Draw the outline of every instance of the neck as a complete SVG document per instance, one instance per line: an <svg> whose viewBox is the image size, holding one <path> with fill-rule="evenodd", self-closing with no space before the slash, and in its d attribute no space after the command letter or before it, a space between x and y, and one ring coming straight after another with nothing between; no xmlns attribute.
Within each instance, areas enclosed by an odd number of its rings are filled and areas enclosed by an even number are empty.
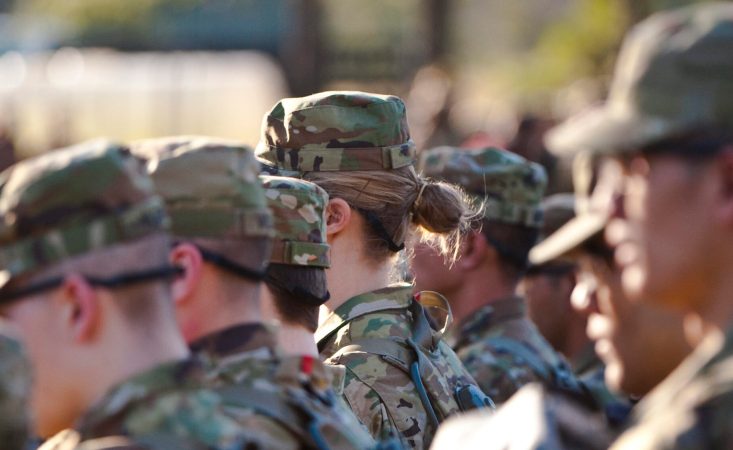
<svg viewBox="0 0 733 450"><path fill-rule="evenodd" d="M505 276L497 269L483 269L467 274L464 282L460 285L452 292L446 292L445 295L449 300L455 323L461 323L470 316L477 310L482 307L495 302L515 295L516 289L516 283L512 283L507 281Z"/></svg>
<svg viewBox="0 0 733 450"><path fill-rule="evenodd" d="M333 258L331 268L326 270L327 280L331 297L323 306L326 312L331 313L348 300L354 296L386 287L390 284L390 275L392 268L391 259L375 265L365 261L354 251L351 255L342 253L340 258Z"/></svg>
<svg viewBox="0 0 733 450"><path fill-rule="evenodd" d="M237 290L229 288L213 279L208 282L200 283L193 295L177 308L177 312L184 337L189 343L200 338L236 325L248 323L260 323L264 321L259 302L260 298L260 284L250 285L242 283L241 289ZM233 297L232 292L236 292L237 298Z"/></svg>
<svg viewBox="0 0 733 450"><path fill-rule="evenodd" d="M110 390L117 385L134 376L145 372L165 363L182 360L189 356L189 352L174 323L157 325L152 333L147 330L137 330L131 334L129 329L123 334L109 333L105 338L105 345L108 350L103 350L104 355L90 355L89 365L81 365L81 369L86 371L81 379L85 380L77 394L84 404L84 410L88 410Z"/></svg>
<svg viewBox="0 0 733 450"><path fill-rule="evenodd" d="M725 333L727 329L733 326L733 302L730 301L730 295L733 291L733 278L724 275L718 283L708 285L707 293L712 293L702 300L708 300L703 303L703 307L696 311L694 315L699 317L699 324L693 327L697 332L686 331L690 336L690 344L693 345L700 340L706 335L711 332Z"/></svg>
<svg viewBox="0 0 733 450"><path fill-rule="evenodd" d="M313 333L301 326L282 322L278 332L278 341L279 347L283 355L292 356L310 356L317 357L319 356Z"/></svg>

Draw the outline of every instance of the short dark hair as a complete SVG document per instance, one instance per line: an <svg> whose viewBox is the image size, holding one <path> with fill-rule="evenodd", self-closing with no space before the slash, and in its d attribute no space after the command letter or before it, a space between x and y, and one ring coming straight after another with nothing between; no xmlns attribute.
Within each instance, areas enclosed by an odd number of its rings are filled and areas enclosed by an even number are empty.
<svg viewBox="0 0 733 450"><path fill-rule="evenodd" d="M538 228L515 224L511 224L489 219L482 219L480 223L481 229L481 233L487 241L497 252L499 256L505 276L510 280L515 282L519 280L529 265L528 258L529 251L536 243L538 239L540 231Z"/></svg>
<svg viewBox="0 0 733 450"><path fill-rule="evenodd" d="M265 281L274 298L275 307L284 322L301 325L313 332L317 330L319 306L329 299L325 272L323 268L291 265L285 264L269 264Z"/></svg>

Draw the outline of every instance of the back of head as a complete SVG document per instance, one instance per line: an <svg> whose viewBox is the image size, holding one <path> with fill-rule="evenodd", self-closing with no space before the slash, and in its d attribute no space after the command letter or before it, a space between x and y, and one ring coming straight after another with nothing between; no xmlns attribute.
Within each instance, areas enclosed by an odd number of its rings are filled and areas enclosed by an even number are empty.
<svg viewBox="0 0 733 450"><path fill-rule="evenodd" d="M188 137L184 136L140 141L132 145L133 152L147 161L147 168L154 182L156 190L163 199L171 219L171 233L174 240L192 242L200 249L204 258L226 272L245 279L258 279L262 277L269 258L272 232L272 216L267 207L265 196L258 177L259 167L250 148L237 142L205 137Z"/></svg>
<svg viewBox="0 0 733 450"><path fill-rule="evenodd" d="M261 176L262 183L269 206L273 214L275 235L272 254L265 281L268 287L273 294L277 311L283 321L302 325L311 331L315 331L318 319L318 307L328 299L328 294L324 269L330 266L329 246L326 242L326 226L325 213L329 195L315 184L302 180L292 178L271 176Z"/></svg>
<svg viewBox="0 0 733 450"><path fill-rule="evenodd" d="M171 275L164 246L150 248L142 268L139 258L125 258L139 242L152 239L164 241L169 222L161 199L153 193L153 185L142 164L122 145L106 141L93 141L56 151L18 163L3 173L0 200L0 267L0 298L10 299L25 295L31 279L41 279L48 284L50 279L59 279L72 270L89 277L93 285L107 286L102 279L118 278L116 285L123 285L122 279L139 281L161 279ZM112 260L104 256L113 252L118 257Z"/></svg>
<svg viewBox="0 0 733 450"><path fill-rule="evenodd" d="M474 228L479 228L486 239L497 251L512 278L516 278L526 266L529 249L534 245L543 222L541 202L547 182L546 173L540 165L529 161L520 156L502 149L494 148L476 149L472 150L450 147L439 147L425 151L421 156L420 169L425 176L442 180L463 187L481 212L474 222Z"/></svg>
<svg viewBox="0 0 733 450"><path fill-rule="evenodd" d="M459 191L445 184L428 182L414 172L415 147L410 137L404 104L398 97L356 92L345 91L319 93L307 97L283 99L265 116L262 137L257 149L258 155L280 169L282 174L293 174L312 181L325 189L332 198L341 198L364 217L368 224L366 253L373 261L380 262L402 249L412 226L416 226L426 239L437 238L446 252L454 251L459 232L466 224L471 212Z"/></svg>

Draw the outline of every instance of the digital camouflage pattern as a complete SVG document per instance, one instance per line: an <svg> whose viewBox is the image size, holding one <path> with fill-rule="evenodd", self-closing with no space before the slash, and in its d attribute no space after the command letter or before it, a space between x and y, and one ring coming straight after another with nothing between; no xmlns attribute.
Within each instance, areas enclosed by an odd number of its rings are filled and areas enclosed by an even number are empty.
<svg viewBox="0 0 733 450"><path fill-rule="evenodd" d="M376 439L399 438L404 445L411 448L428 448L436 430L435 426L430 422L415 384L406 371L388 362L382 355L349 346L372 343L377 347L385 348L392 342L409 355L415 354L405 341L413 335L414 318L410 310L410 305L414 300L410 285L402 284L355 296L347 301L333 312L321 325L316 333L320 353L326 364L339 364L345 366L344 397L353 411ZM433 332L430 337L433 351L425 350L433 369L421 377L436 406L442 419L460 411L454 396L457 387L476 384L438 332Z"/></svg>
<svg viewBox="0 0 733 450"><path fill-rule="evenodd" d="M356 418L336 396L332 388L332 380L321 362L312 356L291 356L279 357L276 350L276 338L272 330L261 324L246 324L232 327L206 336L191 344L192 350L205 361L210 382L225 399L226 406L233 415L248 418L254 413L265 418L266 427L259 428L260 432L267 435L271 441L266 448L322 448L343 449L363 449L374 448L376 444Z"/></svg>
<svg viewBox="0 0 733 450"><path fill-rule="evenodd" d="M326 227L325 212L328 201L328 194L320 187L307 181L283 177L260 176L266 197L274 218L275 239L270 263L327 268L330 264L330 247L326 242Z"/></svg>
<svg viewBox="0 0 733 450"><path fill-rule="evenodd" d="M550 150L558 154L588 151L599 153L615 153L633 151L668 136L680 136L701 126L713 126L725 130L733 130L733 60L730 56L733 52L733 5L721 2L688 7L656 14L634 27L627 35L620 53L607 102L598 108L574 117L548 133L546 142Z"/></svg>
<svg viewBox="0 0 733 450"><path fill-rule="evenodd" d="M618 433L608 427L602 414L563 391L550 390L536 382L524 387L497 411L496 415L487 415L476 411L448 421L442 426L436 437L432 449L437 450L464 448L474 448L504 450L529 450L570 449L597 450L606 449Z"/></svg>
<svg viewBox="0 0 733 450"><path fill-rule="evenodd" d="M610 449L616 450L639 449L724 449L733 448L733 428L730 421L733 416L733 371L733 327L724 335L709 335L682 364L644 398L634 409L631 424Z"/></svg>
<svg viewBox="0 0 733 450"><path fill-rule="evenodd" d="M163 364L132 377L112 388L77 421L72 431L63 431L43 445L40 450L58 450L92 448L117 448L106 446L109 442L119 441L122 448L171 449L228 449L245 448L249 445L273 448L280 441L273 441L265 432L268 423L250 415L253 427L247 429L246 436L242 429L243 418L232 414L225 402L225 398L213 389L201 387L205 381L205 373L200 363L192 359Z"/></svg>
<svg viewBox="0 0 733 450"><path fill-rule="evenodd" d="M12 450L19 450L24 448L29 435L29 426L27 412L31 380L31 372L23 350L19 342L6 334L1 324L0 326L0 372L3 376L0 380L0 441L3 449Z"/></svg>
<svg viewBox="0 0 733 450"><path fill-rule="evenodd" d="M535 227L541 227L543 218L541 204L547 183L546 171L538 164L531 162L516 154L498 148L464 149L446 146L430 149L421 153L418 165L420 171L425 177L443 180L462 187L475 199L477 204L483 205L482 213L485 218L506 223Z"/></svg>
<svg viewBox="0 0 733 450"><path fill-rule="evenodd" d="M139 161L131 155L128 148L113 142L97 140L62 149L20 162L4 171L1 182L0 218L0 288L6 285L12 278L44 268L68 258L136 239L167 229L168 221L162 202L153 192L153 185Z"/></svg>
<svg viewBox="0 0 733 450"><path fill-rule="evenodd" d="M351 91L330 91L299 98L286 98L277 103L263 119L262 135L256 149L257 156L284 171L282 175L296 175L304 172L315 171L389 170L412 165L415 159L415 145L410 138L405 105L398 97Z"/></svg>
<svg viewBox="0 0 733 450"><path fill-rule="evenodd" d="M479 309L461 324L452 330L448 339L456 353L471 375L475 378L482 390L498 404L504 402L522 386L534 381L539 381L549 386L563 389L578 390L579 386L567 363L550 345L541 335L536 327L527 316L524 300L517 296L496 301Z"/></svg>
<svg viewBox="0 0 733 450"><path fill-rule="evenodd" d="M216 251L242 266L259 270L265 269L266 261L254 261L251 255L243 255L231 250L231 242L254 238L267 239L273 235L272 218L258 177L259 165L250 148L238 142L206 137L184 136L139 141L131 146L135 154L147 160L147 168L155 184L155 189L164 200L166 208L171 218L171 231L174 238L185 239L203 238L208 240L202 246L212 251Z"/></svg>

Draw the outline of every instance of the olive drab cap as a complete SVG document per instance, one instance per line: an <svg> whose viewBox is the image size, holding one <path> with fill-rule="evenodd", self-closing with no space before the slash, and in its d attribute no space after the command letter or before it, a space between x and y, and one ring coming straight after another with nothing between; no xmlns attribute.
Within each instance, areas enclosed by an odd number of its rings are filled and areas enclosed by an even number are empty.
<svg viewBox="0 0 733 450"><path fill-rule="evenodd" d="M410 138L405 105L399 97L351 91L332 91L299 98L286 98L277 103L264 118L261 139L256 149L258 157L281 169L283 174L295 174L312 171L389 170L413 165L415 158L415 145Z"/></svg>
<svg viewBox="0 0 733 450"><path fill-rule="evenodd" d="M274 217L275 240L270 263L327 268L330 264L329 246L326 242L326 229L325 212L328 201L328 194L320 187L310 182L293 178L262 175L261 179L267 200Z"/></svg>
<svg viewBox="0 0 733 450"><path fill-rule="evenodd" d="M605 105L575 117L549 132L546 141L550 150L557 154L565 154L587 151L598 153L615 153L631 151L667 138L673 138L703 127L729 131L733 129L733 3L709 3L656 14L634 27L627 37L620 53L608 99Z"/></svg>
<svg viewBox="0 0 733 450"><path fill-rule="evenodd" d="M547 182L546 171L539 165L511 152L499 148L465 149L444 146L424 151L420 156L419 168L424 176L449 182L460 186L470 195L479 202L483 202L483 215L486 219L538 228L543 224L541 204Z"/></svg>
<svg viewBox="0 0 733 450"><path fill-rule="evenodd" d="M197 136L180 136L139 141L132 144L132 149L135 154L147 160L147 167L155 184L155 188L163 199L171 219L171 234L177 239L207 239L212 250L229 252L228 246L230 242L254 238L268 239L273 236L273 220L258 176L259 166L250 147L235 141ZM263 267L266 261L251 261L250 255L235 255L234 261L248 267Z"/></svg>
<svg viewBox="0 0 733 450"><path fill-rule="evenodd" d="M58 263L65 259L140 238L167 229L169 224L161 199L155 195L153 185L141 162L124 145L102 140L97 140L61 149L18 163L0 174L0 288L4 287L11 279Z"/></svg>

